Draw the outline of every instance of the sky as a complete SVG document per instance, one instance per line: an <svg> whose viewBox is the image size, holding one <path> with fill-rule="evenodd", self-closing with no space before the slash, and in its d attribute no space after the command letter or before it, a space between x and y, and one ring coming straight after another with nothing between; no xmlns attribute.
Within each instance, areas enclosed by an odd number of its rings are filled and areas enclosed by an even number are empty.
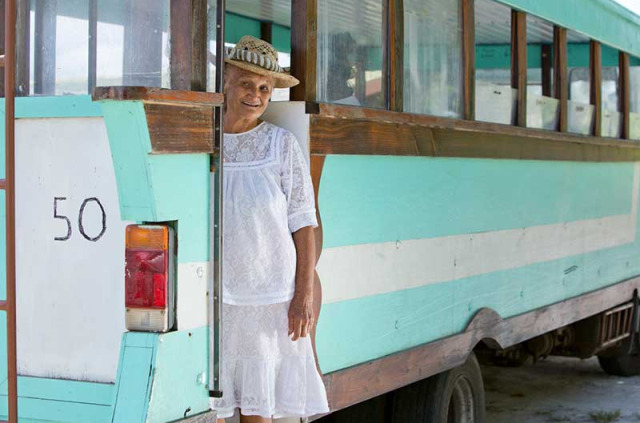
<svg viewBox="0 0 640 423"><path fill-rule="evenodd" d="M614 0L617 2L621 4L629 9L633 11L637 14L640 15L640 0Z"/></svg>

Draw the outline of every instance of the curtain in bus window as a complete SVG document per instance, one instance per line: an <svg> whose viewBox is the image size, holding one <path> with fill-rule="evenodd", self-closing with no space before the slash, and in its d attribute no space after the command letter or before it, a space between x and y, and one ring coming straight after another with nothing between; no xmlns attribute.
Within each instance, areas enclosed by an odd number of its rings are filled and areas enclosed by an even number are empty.
<svg viewBox="0 0 640 423"><path fill-rule="evenodd" d="M568 127L568 132L587 135L591 133L594 120L594 106L590 104L590 55L589 38L571 30L567 30L567 34L568 46L567 44L568 65L569 95L567 121Z"/></svg>
<svg viewBox="0 0 640 423"><path fill-rule="evenodd" d="M517 90L511 87L511 9L503 5L490 0L477 0L475 4L476 58L475 103L475 120L506 124L515 124L516 112Z"/></svg>
<svg viewBox="0 0 640 423"><path fill-rule="evenodd" d="M317 97L319 101L351 105L359 105L376 108L386 108L387 101L385 89L386 67L383 63L382 37L383 33L382 10L383 0L318 0L318 18L317 77Z"/></svg>
<svg viewBox="0 0 640 423"><path fill-rule="evenodd" d="M406 112L453 117L461 117L462 91L461 49L462 35L459 2L444 2L436 0L404 0L404 89L403 94L404 108Z"/></svg>
<svg viewBox="0 0 640 423"><path fill-rule="evenodd" d="M553 25L548 22L531 15L527 15L526 31L527 37L527 127L551 130L556 130L559 122L559 101L553 97L553 44L554 30Z"/></svg>
<svg viewBox="0 0 640 423"><path fill-rule="evenodd" d="M601 91L602 105L601 136L617 138L621 137L622 119L622 115L619 102L620 97L619 70L619 50L603 45L602 46L602 70Z"/></svg>

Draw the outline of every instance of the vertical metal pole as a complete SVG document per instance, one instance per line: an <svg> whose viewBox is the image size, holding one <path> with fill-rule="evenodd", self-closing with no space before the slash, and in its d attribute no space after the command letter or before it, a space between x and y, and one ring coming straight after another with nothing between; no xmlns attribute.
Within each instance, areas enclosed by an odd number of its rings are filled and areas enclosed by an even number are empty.
<svg viewBox="0 0 640 423"><path fill-rule="evenodd" d="M88 69L88 92L90 96L97 83L97 35L98 13L98 7L97 0L89 0L89 10L88 19L89 25L88 38L89 46Z"/></svg>
<svg viewBox="0 0 640 423"><path fill-rule="evenodd" d="M6 186L5 190L6 204L6 288L7 318L7 346L8 368L8 422L17 423L17 386L16 329L15 258L15 171L14 167L15 159L15 150L14 146L15 138L15 70L16 66L15 55L16 9L15 0L7 0L5 12L5 73L4 77L5 91L5 152Z"/></svg>
<svg viewBox="0 0 640 423"><path fill-rule="evenodd" d="M214 152L211 157L210 222L210 249L212 270L210 278L209 313L210 317L209 332L209 396L214 397L222 397L220 378L222 334L221 320L222 304L222 291L223 219L223 159L223 116L224 112L223 107L215 107L214 112ZM216 80L215 91L222 94L224 87L224 46L225 0L217 0L216 19Z"/></svg>

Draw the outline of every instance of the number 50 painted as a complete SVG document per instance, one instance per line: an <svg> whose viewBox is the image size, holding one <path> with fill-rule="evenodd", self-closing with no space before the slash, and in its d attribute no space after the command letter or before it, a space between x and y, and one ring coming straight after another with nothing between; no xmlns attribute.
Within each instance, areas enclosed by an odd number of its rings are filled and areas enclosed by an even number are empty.
<svg viewBox="0 0 640 423"><path fill-rule="evenodd" d="M94 242L98 241L104 234L107 228L106 221L106 215L105 210L99 199L96 197L90 197L83 201L78 213L78 229L81 234L86 240ZM94 202L99 206L102 217L101 221L102 225L102 228L98 235L92 237L86 234L83 222L84 211L89 202ZM53 208L53 217L56 219L60 219L65 221L67 225L67 232L65 236L59 237L54 237L54 240L59 241L65 241L69 240L72 234L72 227L71 220L66 216L58 214L58 202L68 199L65 197L54 197Z"/></svg>

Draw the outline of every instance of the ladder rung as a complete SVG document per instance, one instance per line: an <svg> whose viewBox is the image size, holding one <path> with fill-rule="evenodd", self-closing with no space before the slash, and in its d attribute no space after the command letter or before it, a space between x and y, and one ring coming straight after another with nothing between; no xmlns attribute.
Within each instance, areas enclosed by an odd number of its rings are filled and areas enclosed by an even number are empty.
<svg viewBox="0 0 640 423"><path fill-rule="evenodd" d="M7 311L7 305L8 305L6 301L2 300L0 302L0 311ZM0 423L2 423L2 421L0 421Z"/></svg>
<svg viewBox="0 0 640 423"><path fill-rule="evenodd" d="M4 67L5 65L5 59L4 55L0 55L0 67ZM0 423L2 423L1 421Z"/></svg>
<svg viewBox="0 0 640 423"><path fill-rule="evenodd" d="M0 190L5 190L6 188L6 179L0 179ZM2 423L1 420L0 423Z"/></svg>

